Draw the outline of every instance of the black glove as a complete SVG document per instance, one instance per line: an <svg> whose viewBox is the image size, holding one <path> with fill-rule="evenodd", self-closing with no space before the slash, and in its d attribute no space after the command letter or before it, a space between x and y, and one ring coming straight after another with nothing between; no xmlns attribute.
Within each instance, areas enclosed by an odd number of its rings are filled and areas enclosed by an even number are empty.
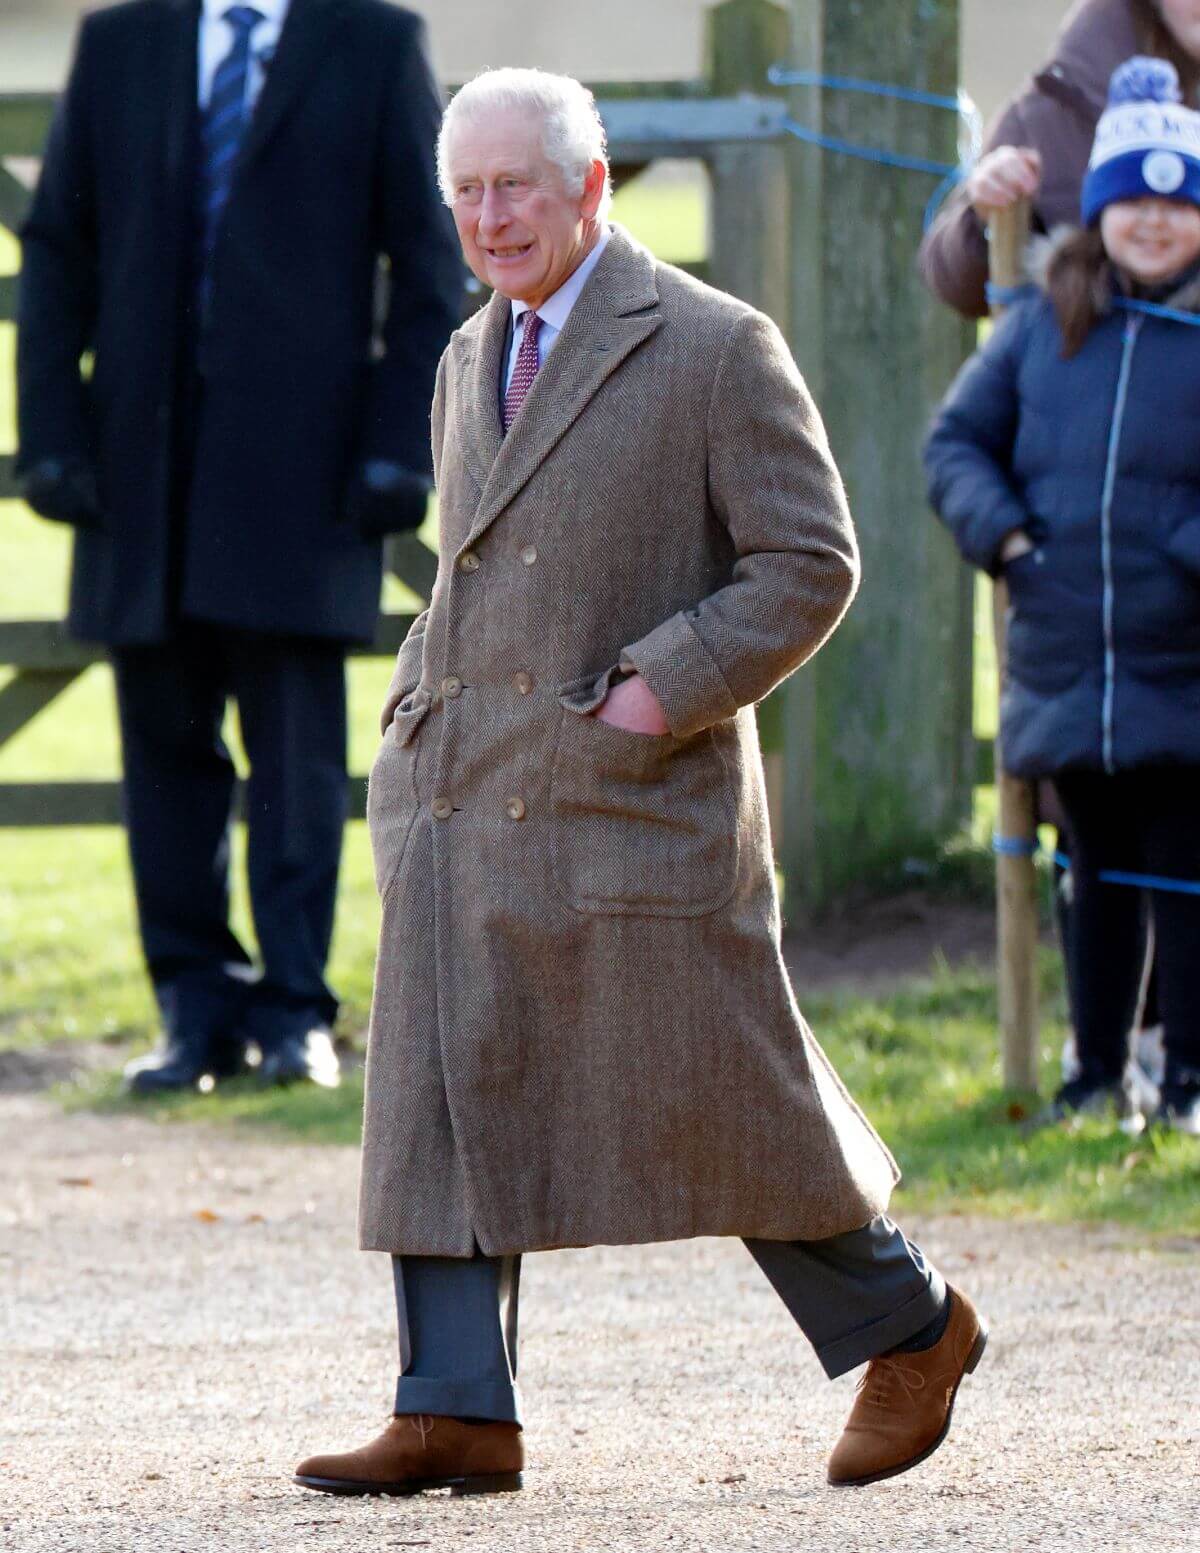
<svg viewBox="0 0 1200 1553"><path fill-rule="evenodd" d="M95 475L90 465L81 457L73 456L62 459L45 459L36 464L25 477L22 489L23 498L33 510L45 518L74 525L81 528L100 529L103 525Z"/></svg>
<svg viewBox="0 0 1200 1553"><path fill-rule="evenodd" d="M424 520L431 483L426 477L392 461L370 460L362 465L347 497L345 515L366 538L380 538L417 529Z"/></svg>

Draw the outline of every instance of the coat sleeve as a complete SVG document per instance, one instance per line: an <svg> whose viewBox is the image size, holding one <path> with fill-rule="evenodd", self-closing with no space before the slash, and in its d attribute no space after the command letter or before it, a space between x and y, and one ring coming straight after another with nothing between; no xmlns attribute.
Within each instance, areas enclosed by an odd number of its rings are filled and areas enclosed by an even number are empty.
<svg viewBox="0 0 1200 1553"><path fill-rule="evenodd" d="M1032 311L1044 303L1024 303L1008 311L983 347L964 365L936 415L924 451L930 503L951 531L964 557L993 576L1000 570L999 550L1007 534L1026 525L1029 515L1012 479L1011 463L1019 419L1018 370Z"/></svg>
<svg viewBox="0 0 1200 1553"><path fill-rule="evenodd" d="M57 105L34 198L20 233L23 250L18 302L18 472L24 474L43 460L90 459L90 436L80 358L94 344L98 258L94 199L93 154L89 122L89 23L83 22L67 84Z"/></svg>
<svg viewBox="0 0 1200 1553"><path fill-rule="evenodd" d="M385 734L393 720L396 709L400 702L416 688L420 681L423 638L429 613L427 608L419 614L413 622L399 651L380 719L381 732Z"/></svg>
<svg viewBox="0 0 1200 1553"><path fill-rule="evenodd" d="M436 144L442 112L441 96L428 54L425 24L409 12L389 19L396 61L383 124L378 193L382 247L390 266L389 305L383 328L384 355L374 367L361 443L363 461L388 461L423 475L429 475L429 409L437 366L450 334L460 321L465 276L452 221L440 196L436 172Z"/></svg>
<svg viewBox="0 0 1200 1553"><path fill-rule="evenodd" d="M986 293L989 271L988 242L984 226L961 185L949 198L923 238L918 257L918 270L925 285L937 298L967 318L984 318L989 311ZM985 153L1003 146L1031 146L1042 152L1043 159L1054 154L1053 141L1048 148L1037 144L1038 137L1032 134L1025 113L1027 92L1002 111L989 129L984 144Z"/></svg>
<svg viewBox="0 0 1200 1553"><path fill-rule="evenodd" d="M858 551L843 488L820 419L778 328L761 314L745 314L730 332L716 372L708 414L709 498L714 512L727 531L735 552L731 581L701 601L667 620L623 652L622 661L639 672L661 704L673 734L691 735L759 700L817 650L841 621L860 579Z"/></svg>

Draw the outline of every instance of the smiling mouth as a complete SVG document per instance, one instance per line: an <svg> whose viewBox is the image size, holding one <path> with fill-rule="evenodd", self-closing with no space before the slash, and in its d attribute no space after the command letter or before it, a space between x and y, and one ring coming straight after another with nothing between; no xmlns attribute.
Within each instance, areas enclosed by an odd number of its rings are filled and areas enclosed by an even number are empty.
<svg viewBox="0 0 1200 1553"><path fill-rule="evenodd" d="M516 259L524 256L532 250L533 243L524 245L501 248L495 248L486 250L490 258L504 260Z"/></svg>

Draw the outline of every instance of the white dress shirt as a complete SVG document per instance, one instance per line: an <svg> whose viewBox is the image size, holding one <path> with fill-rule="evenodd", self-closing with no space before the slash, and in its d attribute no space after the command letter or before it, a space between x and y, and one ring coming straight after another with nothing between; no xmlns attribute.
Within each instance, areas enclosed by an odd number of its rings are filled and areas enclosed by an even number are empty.
<svg viewBox="0 0 1200 1553"><path fill-rule="evenodd" d="M598 262L611 234L611 228L606 224L601 227L600 236L595 246L562 286L536 310L543 323L538 338L539 368L545 361L546 357L562 330L572 309ZM527 303L515 300L511 302L513 335L504 381L505 393L510 385L520 347L523 331L522 318L530 309Z"/></svg>
<svg viewBox="0 0 1200 1553"><path fill-rule="evenodd" d="M202 109L207 107L216 70L228 54L234 42L235 31L224 18L224 13L242 0L203 0L198 37L198 100ZM264 82L266 69L277 46L289 6L289 0L244 0L265 18L256 25L251 35L252 58L247 90L247 108L252 112Z"/></svg>

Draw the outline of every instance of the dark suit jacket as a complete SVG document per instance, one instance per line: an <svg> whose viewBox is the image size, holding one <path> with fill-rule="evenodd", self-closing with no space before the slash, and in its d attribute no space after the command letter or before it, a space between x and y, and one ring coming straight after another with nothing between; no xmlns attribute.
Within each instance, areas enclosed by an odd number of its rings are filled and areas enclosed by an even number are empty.
<svg viewBox="0 0 1200 1553"><path fill-rule="evenodd" d="M437 360L460 313L462 270L451 222L437 192L434 145L441 110L419 18L382 0L294 0L245 140L212 266L210 320L196 340L197 0L130 0L85 18L24 237L18 366L21 470L75 455L94 463L103 526L78 532L69 621L78 636L123 645L161 641L175 615L280 633L350 639L370 637L378 603L381 546L344 517L348 485L365 460L383 459L423 472L429 468L429 408ZM391 288L381 353L372 350L375 283L380 254L390 261ZM180 437L180 404L197 352L203 373L203 411ZM186 503L178 492L181 442L195 471ZM86 382L78 364L90 350L94 365Z"/></svg>

